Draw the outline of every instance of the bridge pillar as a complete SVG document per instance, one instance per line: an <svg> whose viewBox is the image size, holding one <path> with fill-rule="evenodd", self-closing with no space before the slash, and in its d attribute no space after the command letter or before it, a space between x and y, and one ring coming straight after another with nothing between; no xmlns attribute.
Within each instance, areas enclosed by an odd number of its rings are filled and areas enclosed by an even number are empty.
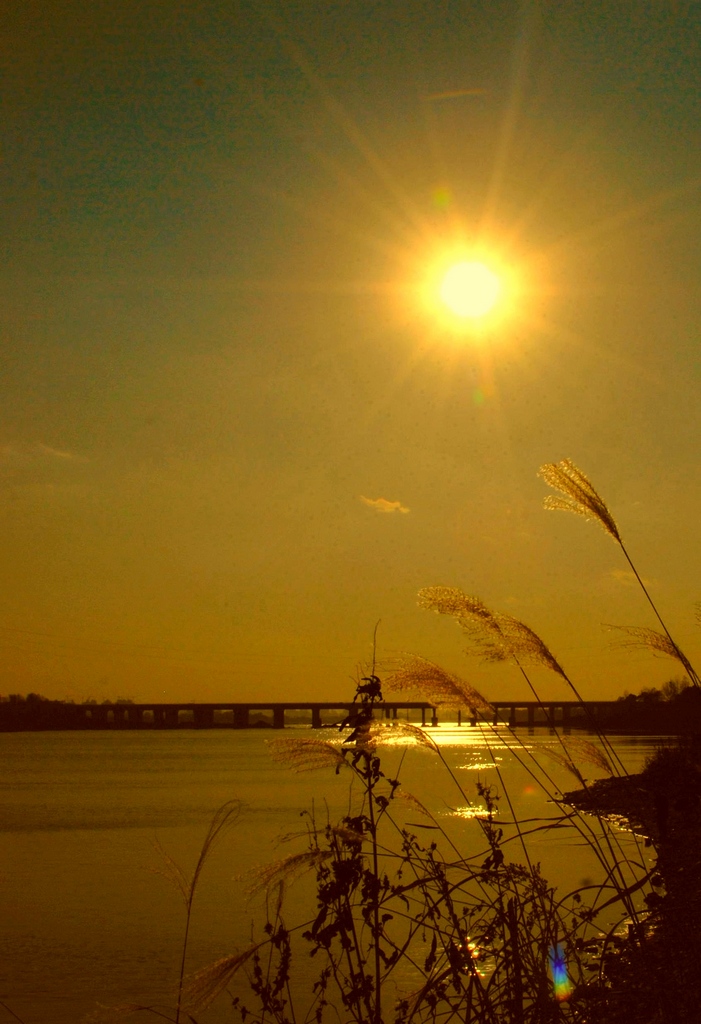
<svg viewBox="0 0 701 1024"><path fill-rule="evenodd" d="M166 728L178 728L179 720L178 709L175 707L164 709L164 722Z"/></svg>
<svg viewBox="0 0 701 1024"><path fill-rule="evenodd" d="M527 710L528 716L528 730L530 734L534 731L535 723L535 708L533 705L529 705Z"/></svg>
<svg viewBox="0 0 701 1024"><path fill-rule="evenodd" d="M125 724L126 712L124 705L112 705L114 727L119 728L123 728Z"/></svg>
<svg viewBox="0 0 701 1024"><path fill-rule="evenodd" d="M462 724L462 713L460 709L458 709L457 714L457 724L459 728Z"/></svg>
<svg viewBox="0 0 701 1024"><path fill-rule="evenodd" d="M570 715L571 709L569 705L562 704L562 721L563 729L565 733L571 733L571 728Z"/></svg>
<svg viewBox="0 0 701 1024"><path fill-rule="evenodd" d="M389 706L385 706L384 709L384 718L388 720L390 719L391 715L391 709Z"/></svg>
<svg viewBox="0 0 701 1024"><path fill-rule="evenodd" d="M499 721L499 717L498 708L494 707L494 713L492 723L493 726L497 726L497 725Z"/></svg>
<svg viewBox="0 0 701 1024"><path fill-rule="evenodd" d="M321 708L312 708L312 728L317 729L322 727L321 714Z"/></svg>
<svg viewBox="0 0 701 1024"><path fill-rule="evenodd" d="M92 718L92 727L104 729L108 727L108 719L107 715L108 711L108 706L103 705L92 709L93 713Z"/></svg>
<svg viewBox="0 0 701 1024"><path fill-rule="evenodd" d="M599 703L588 704L589 713L586 714L587 732L590 734L594 733L598 731L598 722L601 709Z"/></svg>
<svg viewBox="0 0 701 1024"><path fill-rule="evenodd" d="M398 709L396 705L392 708L392 719L396 720L398 716Z"/></svg>
<svg viewBox="0 0 701 1024"><path fill-rule="evenodd" d="M214 721L214 709L209 707L195 707L194 712L194 728L209 728L213 727Z"/></svg>
<svg viewBox="0 0 701 1024"><path fill-rule="evenodd" d="M422 727L426 727L426 710L423 706L421 709L421 723Z"/></svg>
<svg viewBox="0 0 701 1024"><path fill-rule="evenodd" d="M433 707L432 712L431 726L436 728L439 724L437 714L437 709Z"/></svg>
<svg viewBox="0 0 701 1024"><path fill-rule="evenodd" d="M512 705L510 708L509 719L509 729L515 729L517 725L516 716L516 706Z"/></svg>
<svg viewBox="0 0 701 1024"><path fill-rule="evenodd" d="M477 725L477 713L475 709L471 707L470 712L470 726L474 729Z"/></svg>
<svg viewBox="0 0 701 1024"><path fill-rule="evenodd" d="M166 723L165 722L165 710L162 708L153 708L153 724L154 728L164 728Z"/></svg>
<svg viewBox="0 0 701 1024"><path fill-rule="evenodd" d="M248 706L239 706L234 708L234 728L249 728L249 710Z"/></svg>
<svg viewBox="0 0 701 1024"><path fill-rule="evenodd" d="M130 728L141 728L143 724L143 713L141 708L128 706L126 712L127 726Z"/></svg>
<svg viewBox="0 0 701 1024"><path fill-rule="evenodd" d="M276 707L273 710L273 727L277 729L283 729L285 725L285 712L284 708Z"/></svg>
<svg viewBox="0 0 701 1024"><path fill-rule="evenodd" d="M549 704L545 706L548 725L549 727L549 731L552 735L556 730L556 712L554 704Z"/></svg>

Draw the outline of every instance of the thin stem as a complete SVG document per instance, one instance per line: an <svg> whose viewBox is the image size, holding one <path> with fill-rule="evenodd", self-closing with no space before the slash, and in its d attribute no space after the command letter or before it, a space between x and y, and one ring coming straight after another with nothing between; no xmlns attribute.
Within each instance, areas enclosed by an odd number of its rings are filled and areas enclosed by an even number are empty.
<svg viewBox="0 0 701 1024"><path fill-rule="evenodd" d="M176 1010L175 1024L179 1024L180 1018L186 961L188 946L189 930L191 918L194 889L191 889L190 895L186 905L186 920L183 941L182 951L178 984L178 990Z"/></svg>
<svg viewBox="0 0 701 1024"><path fill-rule="evenodd" d="M378 887L378 892L373 895L374 950L375 984L375 996L374 1019L375 1024L381 1024L381 969L379 939L380 940L379 897L379 868L377 838L373 791L374 785L371 773L371 755L367 755L366 768L368 772L368 805L372 843L373 876Z"/></svg>
<svg viewBox="0 0 701 1024"><path fill-rule="evenodd" d="M0 1004L15 1020L19 1022L19 1024L24 1024L24 1021L4 1002L0 999Z"/></svg>
<svg viewBox="0 0 701 1024"><path fill-rule="evenodd" d="M696 687L701 687L701 680L693 667L676 643L673 639L663 619L636 568L621 540L619 545L649 604L663 629L665 634L679 655L679 659L692 683Z"/></svg>

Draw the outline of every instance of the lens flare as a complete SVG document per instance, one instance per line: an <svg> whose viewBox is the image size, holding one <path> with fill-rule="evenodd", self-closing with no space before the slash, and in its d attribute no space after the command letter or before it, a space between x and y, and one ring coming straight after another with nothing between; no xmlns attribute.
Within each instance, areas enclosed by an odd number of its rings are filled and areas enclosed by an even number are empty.
<svg viewBox="0 0 701 1024"><path fill-rule="evenodd" d="M549 953L549 962L550 970L553 981L554 991L555 997L558 1002L563 1002L570 999L573 989L573 984L567 972L566 960L563 946L560 942L551 947Z"/></svg>

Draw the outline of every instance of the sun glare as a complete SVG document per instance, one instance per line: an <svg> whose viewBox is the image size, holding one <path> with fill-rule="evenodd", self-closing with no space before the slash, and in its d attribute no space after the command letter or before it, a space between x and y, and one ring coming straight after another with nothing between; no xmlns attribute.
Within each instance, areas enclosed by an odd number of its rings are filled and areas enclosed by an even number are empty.
<svg viewBox="0 0 701 1024"><path fill-rule="evenodd" d="M509 326L528 318L528 301L532 291L530 277L527 285L522 256L511 251L502 254L497 238L489 247L481 241L444 245L438 239L433 250L415 264L417 274L411 287L417 304L411 304L411 312L420 312L420 318L431 337L451 345L490 345L512 337Z"/></svg>
<svg viewBox="0 0 701 1024"><path fill-rule="evenodd" d="M440 299L450 312L461 318L479 319L492 311L498 302L502 289L500 278L484 263L477 261L461 261L450 266L443 276L439 288Z"/></svg>

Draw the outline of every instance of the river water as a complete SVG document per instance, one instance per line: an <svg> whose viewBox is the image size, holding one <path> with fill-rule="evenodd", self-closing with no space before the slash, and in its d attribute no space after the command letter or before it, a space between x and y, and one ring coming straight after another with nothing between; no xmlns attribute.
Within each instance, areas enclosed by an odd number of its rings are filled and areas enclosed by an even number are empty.
<svg viewBox="0 0 701 1024"><path fill-rule="evenodd" d="M270 757L271 731L182 730L0 734L0 1000L25 1024L75 1024L100 1008L129 1003L172 1005L184 922L183 900L163 873L164 860L155 843L187 871L192 869L213 812L225 802L236 797L244 807L239 820L212 853L203 870L193 912L188 970L194 970L246 944L262 908L244 897L252 870L303 848L280 837L304 830L307 810L313 806L318 821L341 816L349 806L348 773L328 770L298 774ZM518 818L552 817L553 806L508 749L514 743L505 729L500 741L490 732L444 725L430 731L466 793L474 794L477 779L507 788ZM464 799L435 754L425 749L395 745L384 754L390 775L401 767L401 783L439 818L465 852L484 844ZM576 835L544 833L532 845L532 858L542 863L545 876L559 887L572 887L597 878L597 867L588 848ZM576 781L542 751L558 743L545 729L530 735L519 731L515 754L543 762L562 790L576 788ZM629 772L637 772L659 737L609 737ZM215 1024L236 1019L224 1002L211 1008L198 1019ZM334 730L285 729L284 737L339 738ZM603 772L587 764L583 773L592 780ZM16 1019L0 1004L0 1022ZM487 745L492 748L502 777L498 777ZM622 831L621 842L632 844L635 838ZM301 911L292 894L290 912ZM143 1013L129 1019L160 1019Z"/></svg>

